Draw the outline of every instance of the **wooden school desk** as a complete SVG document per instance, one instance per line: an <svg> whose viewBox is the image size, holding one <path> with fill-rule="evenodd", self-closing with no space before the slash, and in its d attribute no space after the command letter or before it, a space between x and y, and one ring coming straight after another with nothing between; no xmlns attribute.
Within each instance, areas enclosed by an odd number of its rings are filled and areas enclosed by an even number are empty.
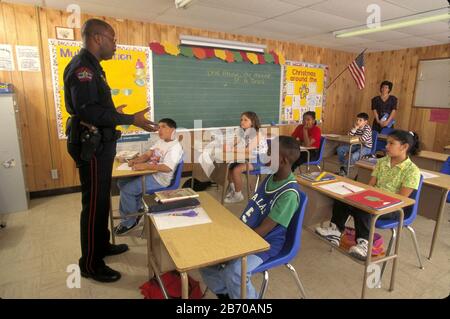
<svg viewBox="0 0 450 319"><path fill-rule="evenodd" d="M322 134L322 136L326 137L327 140L338 142L344 144L349 144L349 155L347 166L347 176L348 176L350 172L352 148L355 145L360 145L360 151L362 148L362 144L358 136L343 135L329 134ZM360 153L360 159L361 157L361 151Z"/></svg>
<svg viewBox="0 0 450 319"><path fill-rule="evenodd" d="M110 219L111 235L112 243L115 244L114 225L113 220L121 218L113 216L112 199L112 195L113 183L116 179L120 178L135 177L141 177L142 183L143 195L145 192L145 176L158 172L155 170L145 170L141 171L125 170L118 170L118 168L121 164L116 158L114 161L112 173L112 179L110 197L110 209L109 211Z"/></svg>
<svg viewBox="0 0 450 319"><path fill-rule="evenodd" d="M247 256L267 250L271 247L266 241L206 192L199 192L199 199L201 206L207 213L212 222L193 226L161 230L157 230L156 227L150 227L150 223L155 225L151 213L145 216L147 235L147 242L149 274L150 278L155 274L157 279L161 286L165 290L160 279L160 270L156 265L152 249L151 241L155 234L149 232L156 231L174 264L177 271L181 274L182 284L182 299L188 299L188 271L222 263L239 258L242 258L241 287L241 298L246 299L246 286ZM152 196L146 196L145 201Z"/></svg>
<svg viewBox="0 0 450 319"><path fill-rule="evenodd" d="M428 259L431 259L433 254L440 227L441 221L445 211L446 200L450 189L450 175L438 173L438 172L421 169L422 171L436 175L438 177L430 178L424 178L419 201L418 213L423 216L436 221L430 249ZM366 183L370 180L370 177L375 165L364 161L359 161L355 164L358 166L358 181Z"/></svg>
<svg viewBox="0 0 450 319"><path fill-rule="evenodd" d="M419 167L424 169L431 170L436 172L440 171L443 164L447 159L450 155L446 154L436 152L430 151L423 150L425 151L421 151L418 155L411 156L412 161Z"/></svg>
<svg viewBox="0 0 450 319"><path fill-rule="evenodd" d="M450 145L448 145L444 147L444 149L445 153L450 154Z"/></svg>
<svg viewBox="0 0 450 319"><path fill-rule="evenodd" d="M392 255L383 257L372 257L370 253L367 255L366 261L362 261L350 255L347 250L335 246L322 237L315 233L314 226L321 222L330 220L332 215L332 210L335 199L337 200L360 209L373 216L370 227L368 252L372 251L374 234L375 234L375 224L379 217L385 214L400 211L399 223L397 229L398 233L402 230L404 215L403 208L414 204L415 200L396 194L389 193L362 183L356 182L350 179L332 174L337 179L326 183L314 184L298 176L297 180L300 185L302 190L307 194L309 199L304 219L303 226L317 237L356 262L364 266L364 272L361 298L365 298L367 273L369 265L382 263L386 261L393 260L393 265L390 283L390 291L394 290L395 277L397 268L397 264L400 240L401 236L398 235L395 242L395 248ZM403 203L381 210L374 210L364 205L352 202L344 197L348 195L340 195L319 187L322 185L329 184L336 182L345 182L369 190L373 190L395 198L401 199Z"/></svg>

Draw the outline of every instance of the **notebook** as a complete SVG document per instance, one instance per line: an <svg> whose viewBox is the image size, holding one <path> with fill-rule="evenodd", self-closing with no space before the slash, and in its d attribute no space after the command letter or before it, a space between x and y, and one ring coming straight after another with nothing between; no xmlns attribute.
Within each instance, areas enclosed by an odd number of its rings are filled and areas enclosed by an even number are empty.
<svg viewBox="0 0 450 319"><path fill-rule="evenodd" d="M180 200L167 203L162 203L150 206L149 208L149 212L152 213L158 213L177 210L189 209L194 208L200 206L200 202L195 198L185 198L187 199L182 199Z"/></svg>
<svg viewBox="0 0 450 319"><path fill-rule="evenodd" d="M330 181L336 179L336 177L328 173L326 173L321 177L319 176L323 173L321 172L313 172L311 173L303 173L299 175L302 178L311 182L314 184ZM317 178L320 177L320 178L318 181Z"/></svg>
<svg viewBox="0 0 450 319"><path fill-rule="evenodd" d="M366 190L356 194L345 196L345 199L349 200L353 202L361 204L374 209L379 210L394 206L403 202L401 200L372 190Z"/></svg>
<svg viewBox="0 0 450 319"><path fill-rule="evenodd" d="M155 192L156 198L156 200L162 203L167 203L189 198L198 198L199 196L193 189L189 188L182 188L180 189L170 190Z"/></svg>

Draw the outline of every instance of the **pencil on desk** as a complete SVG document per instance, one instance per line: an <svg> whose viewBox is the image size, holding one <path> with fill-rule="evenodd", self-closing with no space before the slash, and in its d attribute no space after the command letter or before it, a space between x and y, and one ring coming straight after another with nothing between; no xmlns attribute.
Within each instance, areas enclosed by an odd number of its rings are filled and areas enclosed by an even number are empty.
<svg viewBox="0 0 450 319"><path fill-rule="evenodd" d="M320 181L326 174L326 172L323 172L317 176L315 180L318 181Z"/></svg>

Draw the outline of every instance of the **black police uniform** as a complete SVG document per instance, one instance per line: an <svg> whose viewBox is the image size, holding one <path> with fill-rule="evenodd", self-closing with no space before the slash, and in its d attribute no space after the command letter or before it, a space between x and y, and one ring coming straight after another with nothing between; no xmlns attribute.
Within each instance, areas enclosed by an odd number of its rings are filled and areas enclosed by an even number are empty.
<svg viewBox="0 0 450 319"><path fill-rule="evenodd" d="M72 116L68 122L68 151L76 163L79 170L82 194L82 208L80 222L80 234L82 255L79 261L81 271L90 274L94 274L105 267L103 259L111 248L109 241L108 221L110 202L109 198L113 163L116 152L116 141L120 136L120 131L115 130L116 125L131 125L135 116L118 113L112 100L110 88L107 84L105 74L98 60L87 49L82 49L69 63L64 72L65 103L67 112ZM98 128L98 135L91 132L79 122L82 121Z"/></svg>

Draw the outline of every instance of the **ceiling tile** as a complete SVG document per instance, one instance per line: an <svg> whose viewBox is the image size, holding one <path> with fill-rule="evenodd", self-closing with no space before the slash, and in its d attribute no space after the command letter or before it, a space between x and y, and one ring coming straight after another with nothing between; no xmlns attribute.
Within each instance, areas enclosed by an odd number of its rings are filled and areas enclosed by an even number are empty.
<svg viewBox="0 0 450 319"><path fill-rule="evenodd" d="M383 41L399 39L409 37L411 36L408 34L395 31L383 31L381 32L376 32L369 34L364 35L360 35L359 37L370 40L375 41Z"/></svg>
<svg viewBox="0 0 450 319"><path fill-rule="evenodd" d="M260 17L268 18L292 11L298 9L298 7L291 4L275 0L229 0L225 1L221 0L199 0L199 4L205 6L214 8L238 13L242 13L252 15Z"/></svg>
<svg viewBox="0 0 450 319"><path fill-rule="evenodd" d="M381 21L413 14L415 11L399 7L390 3L385 2L381 0L360 0L356 1L352 0L329 0L329 1L308 7L311 9L335 15L351 20L357 21L356 26L361 25L365 25L370 14L366 11L368 6L372 4L376 4L380 6Z"/></svg>
<svg viewBox="0 0 450 319"><path fill-rule="evenodd" d="M282 2L288 3L294 5L298 7L305 7L309 6L323 2L325 2L328 0L279 0Z"/></svg>
<svg viewBox="0 0 450 319"><path fill-rule="evenodd" d="M283 22L276 20L271 19L263 21L244 27L248 30L253 30L256 32L260 31L273 32L290 35L297 37L305 37L305 36L318 34L321 32L315 28L307 27L300 27L293 24ZM241 28L233 31L239 32Z"/></svg>
<svg viewBox="0 0 450 319"><path fill-rule="evenodd" d="M450 43L450 30L449 32L445 32L441 33L423 36L425 38L431 39L439 42L443 44L448 43Z"/></svg>
<svg viewBox="0 0 450 319"><path fill-rule="evenodd" d="M427 1L421 0L386 0L384 1L398 6L399 6L420 12L436 9L443 8L449 5L448 4L445 0L425 0Z"/></svg>
<svg viewBox="0 0 450 319"><path fill-rule="evenodd" d="M331 14L305 8L289 13L283 15L275 18L277 20L294 24L301 26L313 27L319 30L324 31L332 31L349 27L351 27L358 24L356 21L347 19Z"/></svg>
<svg viewBox="0 0 450 319"><path fill-rule="evenodd" d="M385 41L381 43L385 43L399 45L405 47L411 48L412 47L422 47L436 45L440 44L440 42L430 39L419 37L408 37L410 38L399 39L391 41Z"/></svg>
<svg viewBox="0 0 450 319"><path fill-rule="evenodd" d="M449 32L450 34L450 28L448 24L444 22L435 22L433 23L423 24L405 28L397 29L399 32L406 33L412 35L418 36L436 34L440 33Z"/></svg>
<svg viewBox="0 0 450 319"><path fill-rule="evenodd" d="M264 20L262 18L250 15L231 12L225 12L222 10L198 5L194 5L185 10L179 10L172 8L168 10L154 20L155 22L200 28L211 29L222 31L228 31Z"/></svg>

